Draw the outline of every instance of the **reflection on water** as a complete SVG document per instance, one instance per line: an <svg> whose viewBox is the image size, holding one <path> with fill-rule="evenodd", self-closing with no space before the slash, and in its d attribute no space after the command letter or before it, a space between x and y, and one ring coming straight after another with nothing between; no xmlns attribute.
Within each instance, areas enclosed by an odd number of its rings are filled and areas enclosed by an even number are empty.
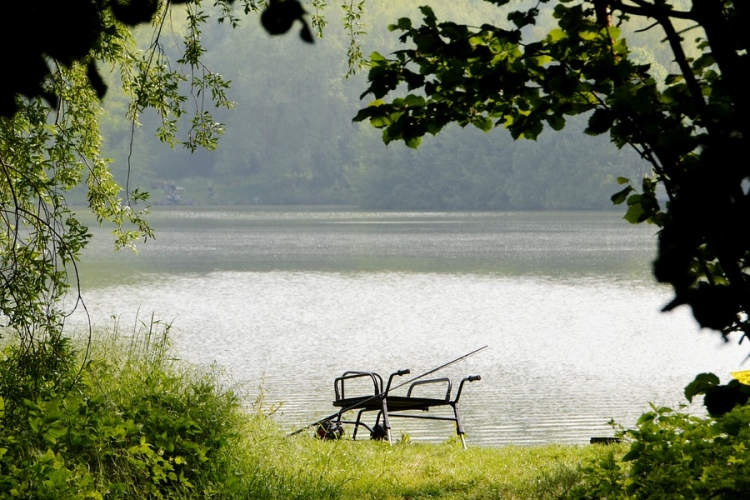
<svg viewBox="0 0 750 500"><path fill-rule="evenodd" d="M467 386L461 402L470 443L485 445L551 442L584 443L592 436L612 434L606 423L611 418L631 426L650 401L675 406L681 399L681 390L697 372L713 370L725 378L747 354L733 346L721 346L716 334L698 333L687 311L660 314L658 309L669 299L669 290L653 285L647 271L653 243L649 228L630 227L615 214L583 213L389 213L310 211L209 210L171 210L154 214L158 240L145 245L139 257L109 254L106 239L97 237L82 271L87 305L99 323L117 313L127 325L139 312L174 321L176 347L186 359L204 364L216 361L230 370L233 378L255 387L263 376L270 401L284 401L282 423L290 429L332 413L333 378L346 370L375 370L384 375L406 367L418 374L488 343L491 349L440 372L457 379L470 374L482 374L482 381ZM450 424L399 419L393 422L396 437L404 430L414 439L440 441L451 435Z"/></svg>

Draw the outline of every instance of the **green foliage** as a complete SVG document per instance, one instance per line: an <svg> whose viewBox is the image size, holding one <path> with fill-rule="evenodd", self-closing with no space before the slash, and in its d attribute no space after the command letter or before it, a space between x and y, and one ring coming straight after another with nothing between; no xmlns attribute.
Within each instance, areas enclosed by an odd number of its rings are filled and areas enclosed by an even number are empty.
<svg viewBox="0 0 750 500"><path fill-rule="evenodd" d="M100 155L101 139L98 130L99 109L94 94L88 86L85 68L75 64L69 69L59 68L54 87L64 99L64 105L52 112L38 100L18 101L18 112L11 118L0 118L0 226L4 228L0 238L0 316L6 318L6 325L17 331L25 342L55 330L62 321L64 312L57 307L57 302L69 288L68 271L75 270L75 265L89 237L87 230L75 217L66 202L65 194L81 183L89 186L89 205L99 221L108 220L116 224L115 238L119 246L127 245L135 238L151 233L140 212L123 206L119 194L120 188L113 180L106 160ZM122 230L126 223L135 226L133 231ZM133 200L143 199L140 194L134 193Z"/></svg>
<svg viewBox="0 0 750 500"><path fill-rule="evenodd" d="M85 66L85 78L100 99L108 90L96 66L101 49L118 30L117 25L133 26L150 22L168 5L191 3L200 6L200 0L171 0L167 2L152 0L113 0L71 1L64 5L52 0L41 0L32 7L20 2L5 2L0 15L4 23L0 32L0 45L5 48L14 46L13 55L8 58L9 72L0 89L0 117L11 117L20 109L15 97L20 94L30 98L42 97L55 108L63 98L59 89L49 87L48 80L53 79L55 73L46 62L48 58L68 69L77 64ZM234 0L216 0L216 4L222 11L221 21L228 18L235 24L237 19L232 16L230 6ZM19 30L29 40L25 43L18 43L11 35ZM243 0L245 10L258 9L255 0Z"/></svg>
<svg viewBox="0 0 750 500"><path fill-rule="evenodd" d="M631 147L650 165L651 173L643 179L641 190L631 187L614 195L613 202L627 204L626 220L633 223L649 222L660 226L659 254L654 266L654 277L674 287L675 299L666 309L689 304L699 325L720 331L724 337L734 332L748 333L750 305L750 242L737 232L750 213L750 197L745 184L750 178L747 162L740 160L750 146L747 116L750 109L741 68L748 66L748 41L743 32L750 19L745 3L732 0L694 0L689 11L681 3L662 1L585 0L556 2L551 12L558 26L537 37L530 28L543 13L538 7L508 12L506 26L484 23L479 27L439 21L432 9L422 6L422 25L401 18L392 28L401 32L400 41L410 45L386 57L376 52L370 58L369 86L362 97L372 93L375 100L357 114L354 121L367 121L383 131L383 142L401 141L416 148L424 135L438 133L450 123L480 128L506 127L514 138L536 139L546 125L558 131L571 116L588 114L587 135L608 134L616 148ZM644 31L660 29L679 73L665 75L633 56L620 28L653 21ZM696 36L694 43L684 41L677 29L686 23Z"/></svg>
<svg viewBox="0 0 750 500"><path fill-rule="evenodd" d="M725 385L720 385L718 377L711 373L701 373L685 389L685 395L689 402L697 395L704 395L704 404L710 415L716 417L724 415L738 405L745 405L750 397L750 386L741 383L737 380L733 379Z"/></svg>
<svg viewBox="0 0 750 500"><path fill-rule="evenodd" d="M620 432L620 436L630 442L630 449L619 461L612 455L588 463L583 467L584 485L574 488L568 498L602 498L617 499L646 498L711 498L734 499L746 498L749 486L750 454L747 444L750 433L750 406L738 406L719 418L701 418L668 408L652 406L652 410L640 416L636 428Z"/></svg>
<svg viewBox="0 0 750 500"><path fill-rule="evenodd" d="M164 203L164 196L154 187L167 182L185 188L181 203L252 204L353 204L366 208L404 209L417 206L427 209L608 209L607 198L615 186L613 172L634 179L640 174L639 157L636 152L611 149L605 136L580 139L586 117L572 117L561 135L542 134L538 146L529 141L513 144L509 134L485 134L473 127L443 135L439 141L426 139L414 155L393 142L385 149L376 130L350 124L353 111L357 109L364 75L359 73L348 80L342 78L350 69L346 55L352 35L341 23L331 22L326 26L324 39L312 46L300 42L293 25L290 36L270 37L253 22L242 22L229 36L223 26L208 21L201 29L201 40L206 49L202 62L216 74L232 80L227 95L235 107L211 111L224 130L218 150L191 152L181 146L187 139L192 100L188 94L174 139L175 149L165 148L151 132L162 126L162 118L149 109L139 115L131 151L130 125L120 120L130 102L113 79L105 100L102 133L106 138L105 154L114 158L113 175L123 187L128 181L123 165L129 165L129 185L150 188L152 204ZM368 3L358 22L366 34L358 37L364 52L376 47L398 47L382 20L402 18L417 10L418 0ZM495 19L492 6L481 1L466 5L440 0L433 4L436 13L453 17ZM170 56L174 70L188 25L174 15L173 36L162 37L164 53ZM136 31L138 46L149 47L150 32ZM337 3L323 8L320 15L336 16ZM640 50L649 55L654 43ZM314 14L312 3L307 9Z"/></svg>
<svg viewBox="0 0 750 500"><path fill-rule="evenodd" d="M234 392L221 387L216 373L198 371L182 363L177 365L167 343L168 329L160 330L153 325L150 331L136 335L128 344L123 337L97 338L88 359L84 359L67 338L50 342L30 356L17 344L6 345L0 368L0 494L17 498L166 498L203 497L223 494L235 471L228 449L238 441L244 413Z"/></svg>

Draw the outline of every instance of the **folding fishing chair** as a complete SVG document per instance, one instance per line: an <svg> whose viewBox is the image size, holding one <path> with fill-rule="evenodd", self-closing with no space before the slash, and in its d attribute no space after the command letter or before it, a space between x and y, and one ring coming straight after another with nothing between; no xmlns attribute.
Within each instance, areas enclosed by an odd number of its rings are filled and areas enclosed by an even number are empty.
<svg viewBox="0 0 750 500"><path fill-rule="evenodd" d="M391 395L390 391L394 377L410 374L409 369L397 371L391 374L385 387L382 378L377 372L347 371L341 376L336 378L334 382L335 399L332 404L341 410L324 423L329 426L324 432L322 437L334 437L326 435L333 429L341 429L341 424L354 424L352 437L355 441L360 425L370 431L371 438L386 439L392 444L391 427L390 418L406 418L449 421L455 422L456 432L460 438L464 449L466 449L465 432L461 419L458 403L465 383L481 380L479 375L469 376L462 379L455 397L451 400L452 381L446 377L415 381L410 384L405 396ZM372 383L373 393L347 397L346 384L356 379L369 379ZM446 390L444 398L435 398L419 397L412 394L418 386L438 386L443 384ZM450 407L453 415L422 415L403 412L412 412L416 411L427 412L432 408ZM375 423L371 426L362 421L363 413L377 411ZM359 410L355 421L343 420L343 414L351 410Z"/></svg>

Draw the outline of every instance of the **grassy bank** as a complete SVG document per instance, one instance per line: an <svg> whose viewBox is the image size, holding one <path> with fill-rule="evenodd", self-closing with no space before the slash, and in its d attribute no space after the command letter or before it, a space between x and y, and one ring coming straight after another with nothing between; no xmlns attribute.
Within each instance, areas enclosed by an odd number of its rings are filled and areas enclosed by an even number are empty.
<svg viewBox="0 0 750 500"><path fill-rule="evenodd" d="M600 456L608 450L601 447L546 446L462 449L459 442L431 445L404 443L391 447L379 441L321 441L302 435L289 439L273 420L260 397L253 406L245 404L238 390L223 383L221 372L214 368L197 368L179 360L169 347L168 330L152 325L139 334L124 336L109 332L98 333L93 340L69 341L63 338L40 344L34 351L22 351L12 344L4 346L0 375L0 498L271 498L276 499L557 498L581 477L577 466L583 459Z"/></svg>
<svg viewBox="0 0 750 500"><path fill-rule="evenodd" d="M558 499L582 478L578 465L585 459L599 457L610 451L597 446L576 447L555 445L528 447L511 446L494 449L474 448L464 451L458 443L447 443L442 445L416 444L390 446L386 443L362 441L323 442L307 438L288 440L270 438L265 446L259 446L253 456L263 486L270 489L253 491L269 498L386 499Z"/></svg>
<svg viewBox="0 0 750 500"><path fill-rule="evenodd" d="M263 403L262 390L254 405L247 405L239 389L227 386L218 368L197 368L181 360L170 350L167 331L151 326L137 335L98 334L93 340L71 341L60 336L21 348L13 343L4 346L0 358L0 498L47 499L188 499L192 498L263 499L642 499L701 498L745 499L750 483L750 405L739 405L717 417L695 417L674 409L654 407L640 418L637 427L620 433L630 444L613 446L562 446L477 448L464 451L457 440L438 445L410 443L407 438L393 447L379 441L322 441L303 435L288 438ZM715 377L703 375L704 382Z"/></svg>

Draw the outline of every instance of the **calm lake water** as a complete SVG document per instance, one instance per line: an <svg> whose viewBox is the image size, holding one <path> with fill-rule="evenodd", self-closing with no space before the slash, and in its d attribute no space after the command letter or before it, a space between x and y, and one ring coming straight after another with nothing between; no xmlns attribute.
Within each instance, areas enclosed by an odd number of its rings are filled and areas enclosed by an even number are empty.
<svg viewBox="0 0 750 500"><path fill-rule="evenodd" d="M156 210L150 218L158 237L140 246L139 256L126 252L113 253L106 230L97 230L81 267L84 298L96 325L108 325L115 314L123 326L151 317L174 323L173 344L182 358L201 364L217 363L253 394L262 380L269 402L284 404L277 418L290 431L333 412L333 379L346 370L368 370L386 374L407 367L416 375L487 344L491 348L437 374L457 378L478 373L483 379L464 388L462 407L469 444L486 446L541 443L586 443L590 437L611 435L609 419L631 427L650 402L672 406L683 402L682 389L698 373L712 370L724 380L747 356L746 347L722 343L718 334L698 331L688 311L658 312L670 298L670 289L655 285L649 273L655 245L654 227L629 226L618 213L567 212L563 213L404 213L333 210L290 210L184 208ZM395 437L406 431L414 441L443 441L453 434L449 423L401 420L392 421Z"/></svg>

